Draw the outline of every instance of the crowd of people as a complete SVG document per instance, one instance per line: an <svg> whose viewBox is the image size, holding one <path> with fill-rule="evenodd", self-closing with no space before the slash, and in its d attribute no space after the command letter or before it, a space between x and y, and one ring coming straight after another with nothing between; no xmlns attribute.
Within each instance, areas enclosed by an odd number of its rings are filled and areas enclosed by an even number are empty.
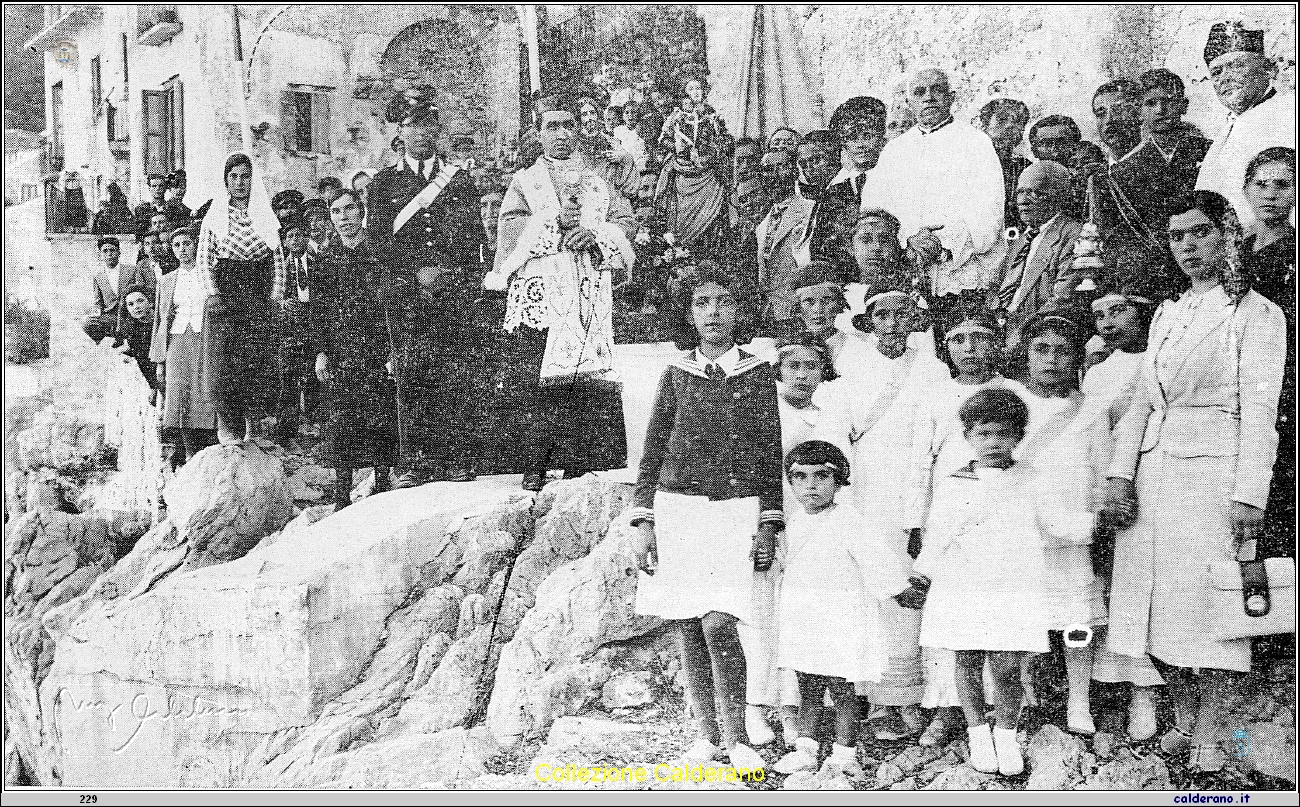
<svg viewBox="0 0 1300 807"><path fill-rule="evenodd" d="M1275 90L1261 30L1215 23L1203 55L1231 124L1212 142L1182 118L1189 107L1182 78L1162 67L1100 85L1091 100L1101 145L1084 141L1076 121L1003 97L988 102L972 124L953 119L956 96L942 70L914 71L898 107L864 95L840 104L825 129L734 139L708 100L704 75L618 108L595 95L540 95L518 164L476 164L463 143L440 155L441 121L432 89L411 87L389 104L397 164L318 182L313 199L292 188L270 196L253 159L233 153L223 168L226 193L194 212L184 207L185 173L149 178L151 197L131 214L141 254L128 266L117 238L102 236L89 334L135 357L157 391L175 466L209 444L322 430L339 509L349 504L354 469L375 468L375 491L514 472L535 492L555 468L570 476L626 465L625 421L612 361L617 341L674 341L684 352L664 371L653 406L632 511L641 570L636 609L678 622L696 740L686 757L696 763L727 754L735 767L763 767L754 747L778 741L768 716L780 713L783 773L818 767L817 709L828 692L838 713L829 764L854 775L861 700L875 737L940 745L965 731L975 768L1015 776L1024 766L1015 732L1023 704L1037 706L1036 659L1058 647L1068 679L1067 729L1093 734L1092 683L1128 689L1128 736L1142 742L1158 734L1155 692L1166 686L1176 717L1159 744L1198 772L1224 766L1218 721L1234 674L1251 670L1252 641L1214 635L1206 566L1263 555L1295 557L1295 98ZM1293 654L1293 645L1273 639L1257 650ZM1026 130L1034 162L1016 154Z"/></svg>

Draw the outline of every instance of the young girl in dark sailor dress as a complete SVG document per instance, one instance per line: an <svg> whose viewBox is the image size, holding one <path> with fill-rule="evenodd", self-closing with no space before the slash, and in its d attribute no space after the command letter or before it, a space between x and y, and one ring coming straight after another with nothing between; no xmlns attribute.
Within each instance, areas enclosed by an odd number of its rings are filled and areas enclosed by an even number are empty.
<svg viewBox="0 0 1300 807"><path fill-rule="evenodd" d="M775 376L771 364L737 347L739 291L733 278L713 262L703 261L683 277L678 303L682 320L678 347L688 350L665 369L656 395L639 470L631 522L638 527L637 557L641 569L636 612L678 621L687 696L698 723L696 740L684 757L688 764L704 764L725 750L733 767L763 767L763 760L752 748L745 727L746 664L736 623L752 621L751 593L758 577L767 575L774 559L776 534L783 526L781 432Z"/></svg>

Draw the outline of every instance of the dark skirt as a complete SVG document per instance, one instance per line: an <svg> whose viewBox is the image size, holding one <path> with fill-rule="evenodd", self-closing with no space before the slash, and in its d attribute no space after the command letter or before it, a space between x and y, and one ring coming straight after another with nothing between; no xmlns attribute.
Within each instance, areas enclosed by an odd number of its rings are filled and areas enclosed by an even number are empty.
<svg viewBox="0 0 1300 807"><path fill-rule="evenodd" d="M343 356L330 365L331 380L322 385L322 400L328 413L324 430L325 442L322 447L322 456L326 463L334 467L355 468L393 465L396 458L397 436L394 385L383 365L385 353L381 352L373 356Z"/></svg>
<svg viewBox="0 0 1300 807"><path fill-rule="evenodd" d="M539 379L547 332L522 326L512 334L502 333L495 367L489 387L491 395L485 440L483 466L492 473L521 473L558 468L579 472L627 467L627 451L620 384L601 380L582 380L569 384L542 387Z"/></svg>
<svg viewBox="0 0 1300 807"><path fill-rule="evenodd" d="M219 295L207 298L204 333L205 387L215 404L218 415L229 428L239 432L245 418L256 420L270 413L274 408L279 391L276 355L276 307L269 297L273 268L272 257L257 261L219 259L214 272Z"/></svg>
<svg viewBox="0 0 1300 807"><path fill-rule="evenodd" d="M188 329L183 333L169 336L164 368L165 382L162 422L163 429L214 429L216 425L214 405L209 396L204 393L202 383L204 362L200 353L203 341L201 334Z"/></svg>

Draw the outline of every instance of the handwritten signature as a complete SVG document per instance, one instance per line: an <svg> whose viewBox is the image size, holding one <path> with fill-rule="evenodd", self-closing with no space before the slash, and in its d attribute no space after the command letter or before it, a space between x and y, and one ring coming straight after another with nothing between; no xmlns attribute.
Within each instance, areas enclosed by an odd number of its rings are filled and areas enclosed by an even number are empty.
<svg viewBox="0 0 1300 807"><path fill-rule="evenodd" d="M59 690L55 697L56 702L66 702L74 712L90 711L102 713L110 731L117 733L119 720L123 723L124 730L129 730L129 736L121 745L113 749L113 753L123 753L131 744L146 724L153 721L189 720L198 717L236 715L251 712L251 708L225 705L214 702L197 695L188 698L177 694L168 694L163 708L156 707L147 693L138 693L128 702L116 702L78 698L65 687Z"/></svg>

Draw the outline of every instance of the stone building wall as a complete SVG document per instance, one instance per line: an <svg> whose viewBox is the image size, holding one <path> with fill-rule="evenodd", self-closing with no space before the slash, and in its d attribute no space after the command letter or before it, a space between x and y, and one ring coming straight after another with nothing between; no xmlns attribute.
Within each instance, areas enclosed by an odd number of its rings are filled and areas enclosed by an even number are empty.
<svg viewBox="0 0 1300 807"><path fill-rule="evenodd" d="M969 120L992 97L1015 97L1028 103L1033 118L1058 112L1072 116L1089 139L1097 140L1090 105L1093 89L1119 76L1135 76L1149 67L1165 66L1186 80L1191 103L1188 118L1213 138L1224 123L1224 110L1217 101L1201 55L1208 29L1215 21L1233 18L1253 19L1267 27L1266 48L1281 66L1280 87L1295 89L1296 12L1291 5L953 5L807 4L797 7L805 53L812 66L813 86L805 89L813 100L803 120L790 120L802 129L827 119L837 104L854 95L872 95L891 103L901 95L908 72L928 65L947 70L958 94L956 116ZM699 11L709 23L708 57L713 78L732 76L744 64L749 32L745 28L752 17L736 7L701 5ZM718 107L730 126L738 117L737 110Z"/></svg>

